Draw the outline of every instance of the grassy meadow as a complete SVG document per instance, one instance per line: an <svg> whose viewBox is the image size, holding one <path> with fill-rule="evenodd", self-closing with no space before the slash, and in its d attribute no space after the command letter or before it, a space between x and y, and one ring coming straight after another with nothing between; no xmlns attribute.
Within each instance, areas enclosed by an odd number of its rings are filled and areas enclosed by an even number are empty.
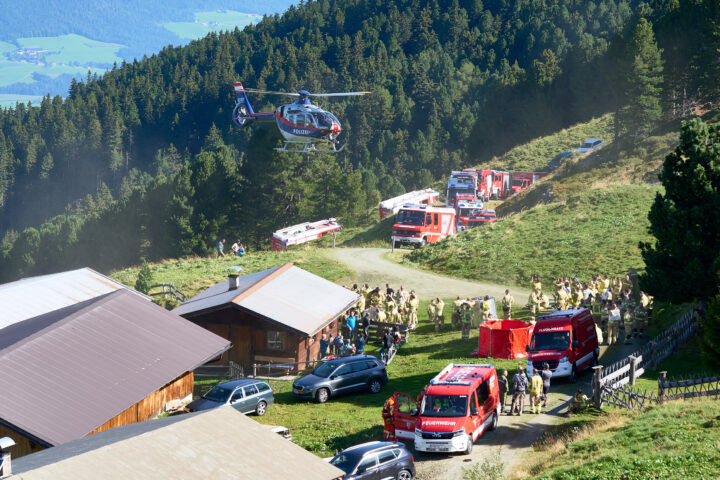
<svg viewBox="0 0 720 480"><path fill-rule="evenodd" d="M195 257L179 259L169 259L150 265L155 283L171 283L188 297L192 297L207 288L227 278L229 267L240 266L244 275L292 262L299 267L334 282L340 283L352 275L345 265L332 258L327 252L305 246L285 252L259 251L250 251L242 258L227 253L225 258L205 257ZM126 285L134 287L140 269L140 265L111 273L110 277ZM162 305L171 308L178 304L170 299L163 301L161 297L157 297ZM155 288L151 293L160 290Z"/></svg>
<svg viewBox="0 0 720 480"><path fill-rule="evenodd" d="M682 402L675 402L653 407L643 414L613 411L608 413L601 413L591 409L586 414L573 416L554 432L549 432L536 446L536 451L522 469L516 473L515 478L526 478L562 480L579 479L612 480L618 479L633 480L653 479L658 480L683 478L690 479L715 479L720 473L720 457L717 452L720 447L720 418L717 407L717 400L705 399Z"/></svg>
<svg viewBox="0 0 720 480"><path fill-rule="evenodd" d="M225 30L231 30L237 27L241 29L248 25L256 23L263 18L259 15L249 14L230 10L221 11L199 12L195 13L195 18L193 22L167 22L162 24L163 27L174 33L179 37L185 39L195 39L203 37L212 31Z"/></svg>

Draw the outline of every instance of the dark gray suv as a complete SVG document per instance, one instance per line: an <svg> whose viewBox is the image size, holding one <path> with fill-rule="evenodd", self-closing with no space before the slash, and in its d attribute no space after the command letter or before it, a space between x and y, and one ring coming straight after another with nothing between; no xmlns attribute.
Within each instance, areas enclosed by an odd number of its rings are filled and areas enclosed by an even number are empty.
<svg viewBox="0 0 720 480"><path fill-rule="evenodd" d="M364 355L336 358L326 362L316 368L312 373L299 378L293 384L293 393L296 397L314 399L319 403L324 403L332 396L366 390L377 394L388 381L385 365L374 356Z"/></svg>
<svg viewBox="0 0 720 480"><path fill-rule="evenodd" d="M413 457L402 444L375 441L348 448L331 459L329 463L346 472L345 480L367 480L384 479L411 480L416 474Z"/></svg>

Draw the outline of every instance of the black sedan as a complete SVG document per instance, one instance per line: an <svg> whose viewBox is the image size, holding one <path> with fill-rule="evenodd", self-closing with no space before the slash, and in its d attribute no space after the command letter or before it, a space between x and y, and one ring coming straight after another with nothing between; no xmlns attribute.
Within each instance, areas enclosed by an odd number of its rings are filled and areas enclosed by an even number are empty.
<svg viewBox="0 0 720 480"><path fill-rule="evenodd" d="M375 441L354 446L342 451L330 460L331 464L347 473L343 480L379 480L384 479L411 480L415 475L414 458L402 444Z"/></svg>

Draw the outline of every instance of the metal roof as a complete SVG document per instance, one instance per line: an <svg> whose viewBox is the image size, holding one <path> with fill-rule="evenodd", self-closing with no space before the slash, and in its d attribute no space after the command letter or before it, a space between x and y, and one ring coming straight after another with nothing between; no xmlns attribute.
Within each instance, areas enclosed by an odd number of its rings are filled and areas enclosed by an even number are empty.
<svg viewBox="0 0 720 480"><path fill-rule="evenodd" d="M13 473L24 480L86 480L95 480L100 477L105 480L146 479L168 478L177 479L234 479L243 480L291 478L297 480L335 480L345 476L342 471L231 407L223 407L208 411L154 420L116 428L13 460Z"/></svg>
<svg viewBox="0 0 720 480"><path fill-rule="evenodd" d="M89 268L84 268L76 270L28 278L5 284L0 285L0 330L12 324L81 302L121 289L125 289L133 292L137 295L150 301L150 298L136 291Z"/></svg>
<svg viewBox="0 0 720 480"><path fill-rule="evenodd" d="M288 263L284 265L248 275L239 278L239 288L230 291L228 281L218 283L174 309L174 313L189 317L225 307L239 308L296 331L307 336L312 336L359 300L359 294L331 282Z"/></svg>
<svg viewBox="0 0 720 480"><path fill-rule="evenodd" d="M230 342L124 289L123 289L13 325L0 331L0 393L0 422L15 430L22 430L44 444L57 445L82 437L158 389L231 348Z"/></svg>

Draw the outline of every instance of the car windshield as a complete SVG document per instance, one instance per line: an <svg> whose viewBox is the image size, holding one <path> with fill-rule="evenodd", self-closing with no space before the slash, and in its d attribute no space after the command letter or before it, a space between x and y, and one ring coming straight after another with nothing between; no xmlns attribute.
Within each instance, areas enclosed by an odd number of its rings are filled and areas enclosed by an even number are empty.
<svg viewBox="0 0 720 480"><path fill-rule="evenodd" d="M221 403L225 403L228 399L233 390L222 387L216 385L202 396L202 398L212 401Z"/></svg>
<svg viewBox="0 0 720 480"><path fill-rule="evenodd" d="M422 412L421 416L434 417L461 417L466 415L467 411L467 395L425 395L421 408Z"/></svg>
<svg viewBox="0 0 720 480"><path fill-rule="evenodd" d="M567 349L570 344L570 331L558 331L556 332L549 332L533 334L530 349L533 350L550 350Z"/></svg>
<svg viewBox="0 0 720 480"><path fill-rule="evenodd" d="M522 179L516 179L512 181L512 186L516 186L520 187L523 186L526 182L526 180Z"/></svg>
<svg viewBox="0 0 720 480"><path fill-rule="evenodd" d="M330 464L340 469L346 473L352 472L354 468L357 464L360 457L359 455L352 455L342 452L330 460Z"/></svg>
<svg viewBox="0 0 720 480"><path fill-rule="evenodd" d="M468 217L472 215L475 210L474 208L461 208L460 211L460 216L463 217Z"/></svg>
<svg viewBox="0 0 720 480"><path fill-rule="evenodd" d="M591 148L593 146L593 142L589 141L583 143L581 147L582 148Z"/></svg>
<svg viewBox="0 0 720 480"><path fill-rule="evenodd" d="M314 375L320 377L325 378L329 377L332 372L336 369L338 365L334 363L324 363L315 369L313 372Z"/></svg>
<svg viewBox="0 0 720 480"><path fill-rule="evenodd" d="M397 223L400 224L407 225L424 226L425 213L421 211L401 210L398 215Z"/></svg>

